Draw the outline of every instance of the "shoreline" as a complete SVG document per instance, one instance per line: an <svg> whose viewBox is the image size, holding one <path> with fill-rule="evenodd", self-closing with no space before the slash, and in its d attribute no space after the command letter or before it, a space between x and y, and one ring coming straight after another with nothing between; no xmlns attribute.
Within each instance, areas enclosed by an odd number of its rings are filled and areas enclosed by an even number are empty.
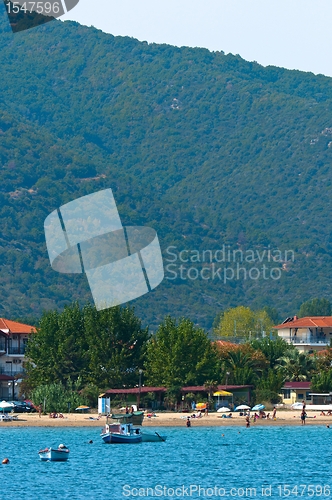
<svg viewBox="0 0 332 500"><path fill-rule="evenodd" d="M39 416L35 413L33 414L17 414L18 420L6 421L0 421L0 429L6 427L44 427L51 428L74 427L98 427L102 428L106 422L106 416L98 418L98 414L94 413L86 414L64 414L64 418L59 418L53 419L46 415ZM233 418L222 418L216 413L211 413L207 416L195 419L191 418L191 427L246 427L245 417L233 413ZM300 411L278 411L276 420L270 419L257 419L255 423L251 418L250 422L250 427L257 427L290 426L301 426ZM168 413L160 413L155 417L148 418L144 416L143 428L156 427L185 427L188 414L182 413ZM332 429L332 416L320 416L317 411L316 415L308 415L305 425L325 426L330 425Z"/></svg>

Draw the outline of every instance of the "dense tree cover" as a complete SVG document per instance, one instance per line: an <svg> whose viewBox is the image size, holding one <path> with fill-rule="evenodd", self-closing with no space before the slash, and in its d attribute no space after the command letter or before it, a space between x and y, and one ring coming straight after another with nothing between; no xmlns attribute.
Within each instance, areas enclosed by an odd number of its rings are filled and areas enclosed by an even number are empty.
<svg viewBox="0 0 332 500"><path fill-rule="evenodd" d="M255 389L255 399L261 401L279 402L281 389L286 381L293 381L310 380L318 374L320 365L322 371L326 371L332 355L327 352L323 355L317 356L301 353L293 346L288 344L280 337L270 338L266 337L252 340L243 344L230 344L226 342L216 343L222 377L222 383L247 384L253 385Z"/></svg>
<svg viewBox="0 0 332 500"><path fill-rule="evenodd" d="M169 311L175 317L188 317L202 327L211 328L216 312L243 303L253 309L277 308L282 317L293 315L301 303L313 296L331 299L332 234L328 223L331 189L330 168L332 149L332 82L330 78L246 62L239 56L201 49L142 43L130 38L115 37L73 22L57 21L13 36L2 3L0 7L1 69L0 131L0 262L1 270L0 317L39 316L43 310L60 309L76 299L83 305L91 296L85 276L59 275L50 268L43 233L43 221L49 213L67 201L112 186L123 223L127 225L150 225L158 231L167 267L168 246L176 247L176 254L183 250L222 250L223 245L244 253L211 262L184 262L184 277L180 277L178 257L172 273L166 269L166 279L156 290L135 301L136 310L154 331ZM211 271L213 262L222 270L211 279L188 279L188 269ZM254 261L246 260L246 251L254 251Z"/></svg>
<svg viewBox="0 0 332 500"><path fill-rule="evenodd" d="M159 327L156 333L149 341L147 345L146 354L145 369L146 383L156 386L176 387L180 387L184 385L203 385L211 380L217 371L217 359L216 352L213 345L207 335L201 328L197 328L189 319L182 318L178 321L168 316Z"/></svg>
<svg viewBox="0 0 332 500"><path fill-rule="evenodd" d="M111 387L115 388L136 386L139 378L139 370L143 370L143 381L144 385L163 386L168 387L167 400L170 404L180 398L180 387L188 385L202 385L210 398L219 384L253 385L255 400L277 402L283 385L285 381L311 381L316 390L332 391L330 383L332 352L331 347L316 354L302 353L279 337L271 338L258 338L238 344L222 341L211 341L206 332L187 318L177 319L167 316L153 335L149 336L147 329L141 327L141 321L130 307L118 307L99 312L89 303L82 308L76 303L65 307L62 313L52 311L43 314L35 335L30 337L27 349L27 371L23 386L23 392L39 404L40 400L57 405L57 412L66 410L65 406L70 400L72 405L83 403L94 405L100 391Z"/></svg>
<svg viewBox="0 0 332 500"><path fill-rule="evenodd" d="M312 391L316 392L325 393L330 393L332 389L332 370L331 368L329 369L321 372L317 374L312 377L311 386Z"/></svg>
<svg viewBox="0 0 332 500"><path fill-rule="evenodd" d="M138 370L143 367L143 360L144 350L148 336L147 329L141 328L141 322L135 315L133 309L117 307L99 312L92 306L88 304L81 309L77 303L64 308L62 314L55 311L45 313L42 317L36 334L32 336L29 342L26 355L28 359L27 370L26 390L45 385L56 383L70 384L80 378L80 389L89 384L93 384L100 388L131 386L135 384L138 378Z"/></svg>
<svg viewBox="0 0 332 500"><path fill-rule="evenodd" d="M299 317L314 316L331 316L331 302L325 298L319 299L320 298L315 298L307 301L302 304L299 311Z"/></svg>

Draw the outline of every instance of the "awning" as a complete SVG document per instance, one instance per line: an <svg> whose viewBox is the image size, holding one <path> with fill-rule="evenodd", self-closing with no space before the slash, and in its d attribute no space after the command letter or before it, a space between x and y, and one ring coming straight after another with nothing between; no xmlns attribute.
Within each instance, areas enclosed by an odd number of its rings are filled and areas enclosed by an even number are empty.
<svg viewBox="0 0 332 500"><path fill-rule="evenodd" d="M223 390L219 391L218 391L214 393L213 392L213 396L232 396L233 394L227 391Z"/></svg>

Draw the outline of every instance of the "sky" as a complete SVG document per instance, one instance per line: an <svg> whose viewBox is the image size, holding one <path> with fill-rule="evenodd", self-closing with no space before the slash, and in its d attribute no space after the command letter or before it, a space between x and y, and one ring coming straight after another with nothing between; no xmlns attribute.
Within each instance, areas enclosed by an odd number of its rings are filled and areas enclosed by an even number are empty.
<svg viewBox="0 0 332 500"><path fill-rule="evenodd" d="M214 51L221 50L227 53L238 54L248 61L256 61L265 66L273 65L332 76L332 0L138 0L80 0L79 4L62 19L71 19L88 26L93 26L105 32L117 35L129 36L150 42L163 43L179 46L204 47Z"/></svg>

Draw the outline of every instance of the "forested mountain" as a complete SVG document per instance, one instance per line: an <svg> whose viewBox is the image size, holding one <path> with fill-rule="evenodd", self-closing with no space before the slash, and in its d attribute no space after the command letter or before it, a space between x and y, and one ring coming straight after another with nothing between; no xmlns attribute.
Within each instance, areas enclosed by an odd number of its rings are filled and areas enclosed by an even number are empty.
<svg viewBox="0 0 332 500"><path fill-rule="evenodd" d="M0 246L1 283L0 294L0 316L11 318L38 316L43 309L60 308L76 299L82 303L92 299L85 276L61 275L50 268L42 225L48 214L62 204L89 193L112 187L124 225L146 225L157 229L167 266L174 257L166 250L170 245L177 256L181 250L200 251L223 249L259 252L257 261L245 263L247 273L253 265L260 269L263 262L268 268L268 278L228 279L226 283L216 275L212 278L213 267L235 267L239 262L177 262L157 289L134 302L137 314L154 327L168 314L189 317L203 327L210 328L217 313L230 306L243 305L259 308L269 305L277 308L282 315L294 314L303 301L313 296L331 298L332 234L331 230L332 80L327 77L246 62L241 57L200 49L142 43L130 38L117 37L71 22L56 21L15 35L11 32L6 14L0 7L1 70L0 119L0 213L1 223ZM185 278L190 267L211 272L208 279L171 279L183 263ZM269 272L273 266L279 271L280 279L272 279ZM267 256L275 254L277 248L284 257L274 260ZM294 259L284 259L285 251L294 251ZM181 255L187 260L188 252Z"/></svg>

